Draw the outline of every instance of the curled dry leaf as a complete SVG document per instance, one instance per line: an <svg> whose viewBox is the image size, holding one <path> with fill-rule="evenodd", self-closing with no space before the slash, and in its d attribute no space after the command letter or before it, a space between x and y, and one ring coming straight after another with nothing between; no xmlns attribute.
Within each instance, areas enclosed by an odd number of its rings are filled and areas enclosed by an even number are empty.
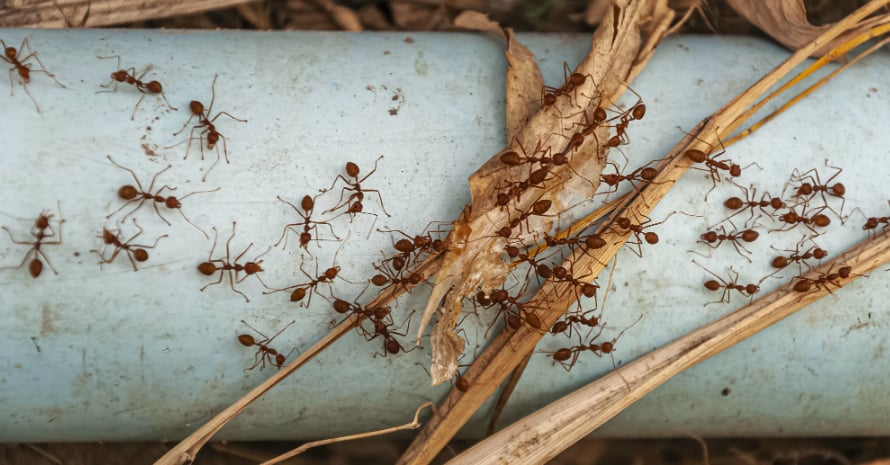
<svg viewBox="0 0 890 465"><path fill-rule="evenodd" d="M786 47L795 51L810 43L829 28L831 24L820 26L814 26L808 20L806 14L806 8L802 0L729 0L730 6L756 26ZM882 20L864 20L856 27L846 32L817 50L813 55L821 56L841 43L883 22Z"/></svg>
<svg viewBox="0 0 890 465"><path fill-rule="evenodd" d="M609 128L603 124L580 144L571 144L570 139L590 117L590 112L599 107L607 107L622 90L631 67L636 61L641 42L638 26L642 18L651 18L652 6L649 2L634 2L625 7L613 6L604 22L594 35L591 52L574 70L588 78L569 95L557 98L555 103L537 112L509 143L507 147L482 166L469 180L473 201L467 221L455 223L455 227L469 232L457 252L448 252L425 310L420 327L421 333L437 309L441 314L434 332L431 373L433 385L449 380L457 368L458 348L463 349L463 342L449 336L456 324L464 298L474 296L480 289L487 292L501 285L508 274L509 266L502 257L506 240L496 233L502 228L510 228L514 237L519 236L529 243L549 231L558 212L592 195L597 187L604 160L604 143L609 139ZM514 204L502 207L495 204L498 188L528 177L528 166L504 166L499 157L509 151L529 155L566 153L570 155L569 163L557 166L552 165L544 181L523 191ZM543 215L527 215L534 205L546 200L550 203ZM516 225L515 219L520 216L527 217Z"/></svg>

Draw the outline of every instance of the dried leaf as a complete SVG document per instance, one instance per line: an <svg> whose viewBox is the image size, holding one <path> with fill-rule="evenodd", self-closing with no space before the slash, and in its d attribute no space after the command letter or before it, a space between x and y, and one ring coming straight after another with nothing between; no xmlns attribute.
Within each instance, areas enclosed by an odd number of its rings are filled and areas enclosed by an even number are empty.
<svg viewBox="0 0 890 465"><path fill-rule="evenodd" d="M595 33L590 54L580 63L575 71L587 77L571 96L561 96L554 104L536 113L505 149L487 162L469 179L473 200L469 221L455 225L470 231L456 253L448 252L422 319L421 333L436 310L441 310L442 314L434 331L441 346L433 345L431 373L433 385L449 380L457 369L456 350L453 339L446 336L455 326L464 298L474 296L480 289L487 292L503 284L510 268L502 257L506 241L496 232L502 228L510 228L514 235L533 243L535 238L550 230L556 213L584 198L591 196L597 187L604 160L604 143L609 137L607 126L599 127L594 137L586 137L580 147L571 148L570 137L578 128L566 134L566 128L577 128L588 119L588 112L602 105L608 105L620 92L640 49L639 21L643 18L651 18L652 6L646 2L632 3L625 8L613 6L607 19ZM500 160L500 155L509 151L529 155L567 153L571 156L569 163L551 168L544 181L534 188L525 189L515 204L503 207L496 205L497 187L528 178L526 166L506 166ZM544 215L527 215L534 203L548 200L550 204ZM528 217L518 224L510 224L519 215Z"/></svg>
<svg viewBox="0 0 890 465"><path fill-rule="evenodd" d="M502 39L506 40L505 33L500 24L495 21L490 20L486 14L476 11L468 10L459 14L454 21L454 26L458 28L492 33L498 36Z"/></svg>
<svg viewBox="0 0 890 465"><path fill-rule="evenodd" d="M507 40L507 49L505 53L508 64L506 78L506 126L508 140L512 140L527 123L532 116L540 110L540 93L544 84L542 75L532 52L515 38L512 29L506 28L504 32Z"/></svg>
<svg viewBox="0 0 890 465"><path fill-rule="evenodd" d="M807 19L805 6L802 0L729 0L730 6L747 19L783 45L792 50L797 50L810 43L832 25L814 26ZM831 49L857 35L885 21L880 20L864 20L855 28L850 30L818 49L812 56L821 56Z"/></svg>

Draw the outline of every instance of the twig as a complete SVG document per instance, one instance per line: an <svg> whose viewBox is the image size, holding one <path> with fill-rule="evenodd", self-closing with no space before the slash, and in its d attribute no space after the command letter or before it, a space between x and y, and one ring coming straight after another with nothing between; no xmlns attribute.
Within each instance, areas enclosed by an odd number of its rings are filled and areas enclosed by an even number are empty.
<svg viewBox="0 0 890 465"><path fill-rule="evenodd" d="M298 447L288 452L278 456L272 459L261 463L260 465L274 465L302 453L311 448L334 443L362 439L387 434L398 431L419 428L421 425L419 421L419 415L422 410L427 407L436 408L432 402L426 402L418 407L412 421L406 424L374 431L315 441L305 443Z"/></svg>

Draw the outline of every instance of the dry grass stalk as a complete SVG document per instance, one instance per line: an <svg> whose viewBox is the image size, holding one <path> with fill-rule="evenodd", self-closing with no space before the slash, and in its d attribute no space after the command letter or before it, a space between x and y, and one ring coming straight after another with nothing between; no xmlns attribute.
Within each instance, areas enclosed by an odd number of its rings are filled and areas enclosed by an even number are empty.
<svg viewBox="0 0 890 465"><path fill-rule="evenodd" d="M728 103L711 117L702 122L692 133L698 136L687 135L663 160L659 176L643 188L641 194L633 197L621 215L631 218L643 219L690 166L690 162L680 155L691 149L699 149L709 153L718 143L718 138L733 131L746 121L753 113L744 111L795 67L824 44L857 25L861 20L886 4L889 0L880 0L868 4L830 28L817 40L799 50L739 96ZM465 394L453 388L440 411L441 415L427 424L400 460L401 464L425 464L430 462L505 378L533 349L542 336L541 332L524 325L514 332L504 332L496 338L463 376L473 387ZM568 260L579 274L597 275L627 239L627 235L618 235L606 223L599 230L608 245L590 255L577 253ZM568 306L571 299L554 297L570 295L566 286L547 281L539 292L526 306L542 309L538 314L545 327L551 327Z"/></svg>
<svg viewBox="0 0 890 465"><path fill-rule="evenodd" d="M246 394L180 442L156 461L154 465L180 465L193 462L199 451L213 436L246 407L294 372L362 322L364 318L350 315L334 328L323 338L269 378ZM366 305L366 307L386 306L404 293L409 291L411 286L405 286L391 286L383 290L379 295ZM427 279L437 271L441 265L441 256L431 255L418 266L416 271Z"/></svg>
<svg viewBox="0 0 890 465"><path fill-rule="evenodd" d="M426 402L419 406L416 410L412 421L406 424L370 432L356 434L315 441L305 443L298 447L288 452L267 461L260 463L260 465L273 465L284 461L300 454L311 448L339 442L358 440L410 429L416 429L420 427L419 416L421 411L425 408L430 407L435 408L433 402Z"/></svg>
<svg viewBox="0 0 890 465"><path fill-rule="evenodd" d="M452 465L469 464L477 465L507 463L545 463L675 375L703 361L779 321L830 293L832 283L814 287L813 291L802 293L793 290L795 280L783 287L716 321L700 328L560 399L515 423L449 461ZM890 260L890 234L884 234L863 242L806 274L808 278L815 280L846 265L853 268L849 279L839 279L836 287L841 287Z"/></svg>
<svg viewBox="0 0 890 465"><path fill-rule="evenodd" d="M97 27L204 12L248 3L252 0L197 0L185 2L178 0L154 0L150 2L140 2L135 8L133 2L122 0L27 0L22 2L24 5L0 10L0 27L21 28L63 28L71 26L88 27ZM80 24L87 11L90 11L84 24Z"/></svg>

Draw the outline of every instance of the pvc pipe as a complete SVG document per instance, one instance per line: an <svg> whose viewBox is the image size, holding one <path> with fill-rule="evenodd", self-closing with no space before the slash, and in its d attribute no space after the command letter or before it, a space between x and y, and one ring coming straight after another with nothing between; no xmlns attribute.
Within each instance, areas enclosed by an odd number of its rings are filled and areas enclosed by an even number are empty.
<svg viewBox="0 0 890 465"><path fill-rule="evenodd" d="M182 437L259 382L270 371L248 370L255 353L239 344L236 335L252 334L242 319L269 336L295 320L271 345L283 352L308 346L325 334L334 315L327 300L315 295L308 309L291 304L284 293L269 294L252 276L235 286L250 298L249 304L224 283L200 289L215 280L195 270L210 254L214 226L220 232L215 259L237 220L232 256L253 243L244 260L263 254L263 280L273 288L305 282L300 265L311 275L336 263L348 282L337 282L337 296L357 296L391 242L380 226L417 234L432 220L451 221L469 201L465 178L505 144L502 45L482 35L302 33L200 32L88 30L0 30L0 38L16 48L24 36L65 89L35 71L28 89L40 106L40 114L16 81L13 96L1 96L0 135L3 144L0 222L21 242L40 210L65 219L61 244L42 247L57 275L47 266L36 280L23 268L0 271L0 441L168 440ZM599 434L616 436L888 434L887 359L883 346L888 280L877 272L666 384L604 427ZM623 251L614 271L604 315L607 339L627 328L616 348L614 363L620 365L746 302L734 294L731 304L702 305L716 299L701 286L710 276L691 262L692 257L722 276L730 264L748 281L767 275L775 248L794 248L800 233L763 233L752 249L753 264L723 246L708 259L687 252L708 250L696 241L705 228L726 216L721 202L739 189L724 182L702 201L711 184L704 173L691 172L651 215L656 222L675 209L704 219L678 214L656 228L663 241L643 250L644 260ZM888 133L874 129L890 112L881 97L890 87L886 53L856 66L726 153L747 168L740 182L777 194L794 168L830 173L823 160L845 169L836 179L847 184L845 213L858 206L870 216L886 216ZM346 337L238 417L219 437L229 439L304 439L333 436L391 426L427 399L439 400L447 387L428 387L428 347L395 357L374 356L382 347L357 335ZM788 53L776 46L749 38L678 37L665 40L646 72L632 85L649 106L646 118L628 128L632 143L623 150L632 167L661 155L689 128L755 80ZM388 218L373 194L365 196L365 210L378 214L331 221L342 242L312 242L302 253L292 235L288 249L270 247L297 217L276 195L293 202L329 187L348 160L358 164L366 175L380 155L385 156L362 187L380 190ZM172 225L165 225L147 204L132 215L146 231L134 242L149 243L166 234L135 273L124 255L100 268L97 264L102 226L134 232L131 219L120 225L118 188L133 178L109 162L108 157L136 172L145 188L153 175L170 164L154 185L177 187L175 195L221 188L183 199L182 211L210 240L176 213L161 210ZM614 368L612 358L583 357L568 374L543 353L534 356L503 417L503 425ZM221 162L201 181L217 154L193 144L185 161L187 132L174 136L187 120L189 100L210 101L213 76L217 75L213 113L225 111L248 122L221 117L214 124L225 137L230 163ZM578 62L590 44L588 36L520 36L538 56L548 83L560 83L563 61ZM161 80L174 112L154 95L147 95L130 121L139 93L124 83L114 93L97 93L117 64L107 55L120 55L122 68L154 66L144 78ZM864 236L857 212L846 225L835 224L817 242L833 253ZM28 248L0 234L0 266L18 266ZM395 313L403 318L424 305L427 288L400 300ZM467 318L469 350L483 342L489 322ZM578 342L547 336L539 349L550 352ZM336 205L340 185L319 200L316 213ZM484 429L488 408L464 432L472 436ZM579 216L597 205L589 202L572 211ZM771 278L761 285L765 291L782 282ZM598 280L605 286L610 268Z"/></svg>

